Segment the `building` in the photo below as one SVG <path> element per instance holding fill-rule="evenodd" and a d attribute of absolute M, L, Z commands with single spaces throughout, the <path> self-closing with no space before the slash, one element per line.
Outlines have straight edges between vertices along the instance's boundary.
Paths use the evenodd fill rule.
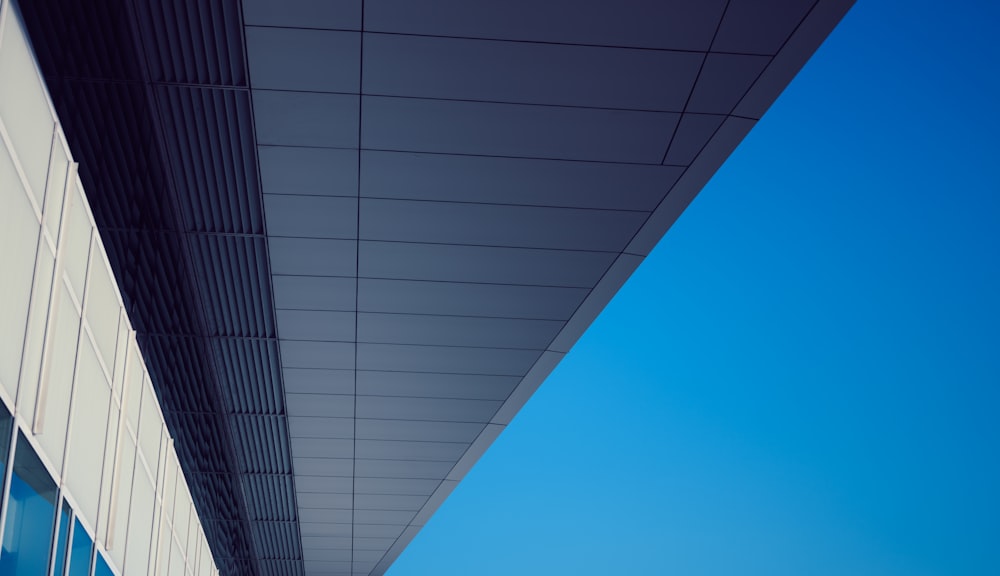
<path fill-rule="evenodd" d="M 2 565 L 12 573 L 40 573 L 40 566 L 117 574 L 382 574 L 511 419 L 846 12 L 851 2 L 838 0 L 743 0 L 600 3 L 435 1 L 297 2 L 169 0 L 86 3 L 40 0 L 16 6 L 6 0 L 0 22 L 0 118 L 4 148 L 4 308 L 0 385 L 12 450 L 6 459 Z"/>

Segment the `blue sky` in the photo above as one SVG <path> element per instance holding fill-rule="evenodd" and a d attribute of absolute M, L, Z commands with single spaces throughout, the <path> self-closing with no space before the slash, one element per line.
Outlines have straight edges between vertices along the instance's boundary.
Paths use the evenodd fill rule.
<path fill-rule="evenodd" d="M 683 576 L 962 575 L 1000 575 L 1000 114 L 1000 49 L 996 40 L 1000 2 L 882 2 L 861 0 L 558 368 L 390 570 L 390 576 L 675 574 Z"/>

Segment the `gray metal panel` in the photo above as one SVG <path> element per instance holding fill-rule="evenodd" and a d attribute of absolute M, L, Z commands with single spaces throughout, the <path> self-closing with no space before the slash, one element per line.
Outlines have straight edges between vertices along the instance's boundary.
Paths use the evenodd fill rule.
<path fill-rule="evenodd" d="M 487 400 L 504 400 L 519 382 L 521 378 L 513 376 L 464 375 L 403 372 L 387 372 L 357 371 L 357 394 L 372 396 L 388 396 L 456 398 Z"/>
<path fill-rule="evenodd" d="M 356 550 L 386 550 L 395 540 L 395 538 L 367 538 L 355 537 L 353 540 L 353 548 Z"/>
<path fill-rule="evenodd" d="M 246 46 L 252 86 L 256 89 L 268 89 L 355 93 L 359 92 L 361 33 L 295 28 L 285 28 L 246 26 Z"/>
<path fill-rule="evenodd" d="M 454 462 L 421 461 L 405 460 L 375 460 L 357 459 L 355 463 L 357 476 L 362 477 L 433 479 L 441 480 L 445 478 L 454 465 Z"/>
<path fill-rule="evenodd" d="M 353 240 L 305 239 L 297 238 L 270 238 L 268 242 L 272 274 L 287 275 L 354 276 L 357 264 L 357 243 Z"/>
<path fill-rule="evenodd" d="M 327 196 L 273 195 L 264 193 L 264 204 L 268 235 L 274 237 L 296 237 L 342 239 L 357 239 L 357 226 L 358 200 L 354 198 Z"/>
<path fill-rule="evenodd" d="M 709 54 L 687 107 L 686 112 L 724 114 L 729 114 L 751 86 L 770 61 L 770 57 L 735 54 Z"/>
<path fill-rule="evenodd" d="M 352 514 L 351 510 L 324 509 L 312 508 L 299 508 L 299 518 L 303 522 L 328 523 L 333 524 L 350 523 Z"/>
<path fill-rule="evenodd" d="M 272 279 L 275 304 L 275 309 L 324 310 L 354 311 L 357 295 L 356 289 L 357 283 L 355 278 L 308 276 L 286 276 L 274 275 Z"/>
<path fill-rule="evenodd" d="M 688 165 L 694 160 L 718 129 L 727 117 L 723 115 L 712 115 L 684 113 L 664 161 L 665 164 Z"/>
<path fill-rule="evenodd" d="M 259 90 L 253 90 L 253 98 L 257 143 L 263 145 L 308 146 L 346 148 L 358 148 L 359 95 Z"/>
<path fill-rule="evenodd" d="M 403 441 L 356 440 L 357 457 L 371 459 L 390 459 L 423 460 L 457 462 L 470 446 L 466 443 Z"/>
<path fill-rule="evenodd" d="M 444 282 L 368 279 L 359 279 L 358 310 L 364 312 L 376 312 L 533 319 L 564 320 L 569 318 L 590 291 L 584 288 L 503 285 Z"/>
<path fill-rule="evenodd" d="M 355 314 L 350 312 L 323 311 L 311 310 L 276 310 L 279 337 L 285 340 L 300 340 L 353 342 L 355 338 Z"/>
<path fill-rule="evenodd" d="M 301 458 L 293 457 L 293 467 L 296 475 L 315 476 L 333 476 L 350 477 L 354 475 L 354 461 L 350 459 L 318 458 L 305 457 Z"/>
<path fill-rule="evenodd" d="M 666 111 L 682 111 L 699 69 L 703 57 L 698 53 L 643 50 L 399 35 L 366 34 L 364 48 L 364 93 L 371 94 L 518 103 L 545 104 Z"/>
<path fill-rule="evenodd" d="M 258 146 L 258 157 L 262 189 L 265 194 L 282 194 L 348 196 L 358 196 L 358 150 L 326 148 L 316 148 L 289 146 Z"/>
<path fill-rule="evenodd" d="M 506 0 L 502 2 L 469 2 L 465 0 L 439 0 L 417 3 L 406 0 L 367 0 L 365 4 L 365 29 L 371 31 L 398 32 L 431 35 L 522 40 L 564 43 L 690 50 L 707 50 L 726 4 L 725 0 L 663 0 L 655 2 L 644 0 L 626 0 L 615 2 L 541 2 L 534 0 Z"/>
<path fill-rule="evenodd" d="M 712 51 L 765 54 L 772 55 L 778 52 L 786 40 L 817 2 L 813 0 L 731 0 L 727 8 L 712 46 Z"/>
<path fill-rule="evenodd" d="M 385 344 L 357 343 L 357 368 L 363 370 L 376 370 L 471 374 L 504 375 L 520 376 L 526 372 L 542 352 L 537 350 L 523 350 L 505 349 Z"/>
<path fill-rule="evenodd" d="M 375 199 L 362 198 L 360 215 L 360 239 L 365 240 L 380 240 L 430 243 L 604 251 L 620 251 L 644 222 L 649 213 L 641 212 L 463 203 Z"/>
<path fill-rule="evenodd" d="M 407 526 L 404 524 L 360 524 L 355 526 L 354 532 L 355 538 L 395 538 L 399 536 Z"/>
<path fill-rule="evenodd" d="M 350 439 L 306 438 L 297 438 L 293 437 L 291 440 L 292 452 L 296 458 L 353 458 L 355 441 Z M 305 506 L 303 505 L 300 500 L 300 506 Z"/>
<path fill-rule="evenodd" d="M 363 96 L 365 112 L 362 125 L 362 147 L 389 150 L 618 162 L 659 164 L 678 119 L 677 113 L 538 106 L 528 105 Z"/>
<path fill-rule="evenodd" d="M 295 485 L 298 493 L 312 492 L 321 493 L 341 493 L 348 494 L 352 493 L 354 483 L 354 479 L 336 476 L 323 476 L 305 475 L 300 473 L 296 475 Z"/>
<path fill-rule="evenodd" d="M 617 255 L 611 253 L 563 251 L 513 248 L 361 241 L 359 248 L 359 273 L 360 277 L 375 278 L 531 285 L 540 286 L 593 287 Z"/>
<path fill-rule="evenodd" d="M 354 417 L 318 417 L 304 416 L 300 417 L 289 416 L 289 433 L 291 438 L 354 438 Z"/>
<path fill-rule="evenodd" d="M 355 394 L 355 372 L 351 370 L 333 370 L 317 369 L 287 368 L 283 371 L 285 393 L 341 394 Z"/>
<path fill-rule="evenodd" d="M 355 495 L 372 494 L 401 495 L 428 496 L 434 492 L 441 481 L 432 479 L 407 479 L 385 478 L 372 478 L 358 477 L 355 489 Z"/>
<path fill-rule="evenodd" d="M 324 548 L 340 550 L 348 550 L 352 548 L 352 538 L 348 536 L 338 537 L 304 536 L 302 539 L 303 548 L 310 548 L 315 549 L 320 548 Z"/>
<path fill-rule="evenodd" d="M 280 3 L 269 0 L 243 0 L 243 12 L 245 25 L 279 26 L 355 30 L 360 30 L 362 9 L 362 0 L 339 0 L 335 1 L 313 0 L 284 0 Z"/>
<path fill-rule="evenodd" d="M 359 418 L 356 422 L 356 434 L 358 439 L 387 440 L 402 440 L 456 442 L 472 443 L 484 428 L 486 424 L 469 422 L 446 422 L 403 420 L 376 420 Z"/>
<path fill-rule="evenodd" d="M 358 509 L 417 512 L 427 501 L 429 496 L 409 495 L 358 495 L 354 506 Z"/>
<path fill-rule="evenodd" d="M 333 342 L 282 341 L 281 346 L 282 366 L 292 368 L 348 369 L 355 369 L 355 343 Z"/>
<path fill-rule="evenodd" d="M 356 396 L 357 417 L 378 420 L 422 420 L 460 422 L 488 422 L 503 402 L 496 400 L 476 400 L 441 398 L 398 397 L 394 396 Z"/>
<path fill-rule="evenodd" d="M 682 172 L 679 168 L 648 165 L 601 163 L 587 162 L 363 150 L 361 154 L 361 196 L 371 197 L 546 206 L 648 211 L 654 209 Z"/>
<path fill-rule="evenodd" d="M 289 416 L 305 416 L 331 418 L 353 418 L 355 414 L 355 395 L 319 394 L 299 394 L 287 393 L 286 398 L 286 409 Z"/>
<path fill-rule="evenodd" d="M 357 314 L 357 341 L 368 343 L 383 343 L 512 348 L 539 350 L 545 349 L 565 323 L 561 321 L 524 319 L 370 313 L 361 312 Z"/>
<path fill-rule="evenodd" d="M 411 521 L 417 513 L 411 510 L 361 510 L 359 509 L 354 511 L 354 521 L 360 524 L 405 524 Z"/>
<path fill-rule="evenodd" d="M 344 509 L 349 510 L 353 508 L 354 502 L 354 497 L 350 494 L 322 493 L 305 492 L 297 494 L 297 499 L 300 509 Z"/>
<path fill-rule="evenodd" d="M 350 538 L 352 534 L 352 525 L 348 523 L 310 522 L 300 522 L 300 530 L 303 537 L 332 538 Z"/>

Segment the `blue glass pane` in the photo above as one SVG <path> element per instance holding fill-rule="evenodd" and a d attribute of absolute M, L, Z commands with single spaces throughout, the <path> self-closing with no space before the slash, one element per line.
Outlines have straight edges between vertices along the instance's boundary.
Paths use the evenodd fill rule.
<path fill-rule="evenodd" d="M 115 576 L 114 574 L 101 554 L 98 554 L 96 560 L 95 567 L 94 576 Z"/>
<path fill-rule="evenodd" d="M 2 505 L 2 497 L 3 479 L 5 477 L 9 454 L 9 443 L 12 424 L 12 418 L 1 403 L 0 406 L 0 505 Z M 0 507 L 0 521 L 2 521 L 2 507 Z"/>
<path fill-rule="evenodd" d="M 47 573 L 50 545 L 55 513 L 56 485 L 22 434 L 18 434 L 18 438 L 10 487 L 10 498 L 6 513 L 3 545 L 0 554 L 0 574 L 7 576 L 36 576 Z"/>
<path fill-rule="evenodd" d="M 74 523 L 69 569 L 68 576 L 89 576 L 91 553 L 93 542 L 83 526 L 78 519 Z"/>
<path fill-rule="evenodd" d="M 63 501 L 59 522 L 58 532 L 56 542 L 56 546 L 53 576 L 62 576 L 64 570 L 69 528 L 71 517 L 71 510 L 67 502 Z"/>

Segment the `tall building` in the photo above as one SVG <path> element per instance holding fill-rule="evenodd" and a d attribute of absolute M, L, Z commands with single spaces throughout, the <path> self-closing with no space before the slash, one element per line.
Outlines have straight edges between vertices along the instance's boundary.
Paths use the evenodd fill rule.
<path fill-rule="evenodd" d="M 381 575 L 518 411 L 851 6 L 849 0 L 681 0 L 612 2 L 404 0 L 112 0 L 97 2 L 0 0 L 0 271 L 0 469 L 3 473 L 1 574 Z"/>

